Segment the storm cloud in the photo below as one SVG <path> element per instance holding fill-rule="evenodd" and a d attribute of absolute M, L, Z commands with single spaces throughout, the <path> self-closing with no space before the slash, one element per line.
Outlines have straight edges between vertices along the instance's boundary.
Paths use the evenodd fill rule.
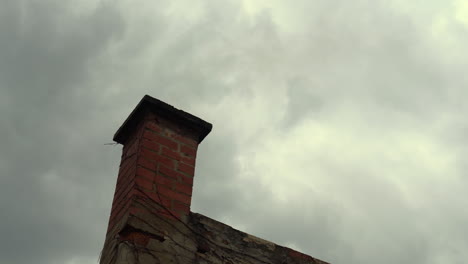
<path fill-rule="evenodd" d="M 0 10 L 0 156 L 0 263 L 16 264 L 27 263 L 50 264 L 96 263 L 103 244 L 117 176 L 121 147 L 110 145 L 114 133 L 144 94 L 148 94 L 213 123 L 213 132 L 200 144 L 191 209 L 249 233 L 299 250 L 332 263 L 426 263 L 463 263 L 468 257 L 468 201 L 466 197 L 468 160 L 468 107 L 464 100 L 468 95 L 468 79 L 464 70 L 468 68 L 468 4 L 458 0 L 425 2 L 344 0 L 252 1 L 211 0 L 195 1 L 105 1 L 3 0 Z"/>

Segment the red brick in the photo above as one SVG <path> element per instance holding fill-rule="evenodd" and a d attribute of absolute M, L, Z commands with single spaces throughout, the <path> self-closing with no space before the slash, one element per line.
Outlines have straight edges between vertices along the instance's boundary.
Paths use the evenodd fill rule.
<path fill-rule="evenodd" d="M 137 143 L 138 145 L 138 138 L 134 137 L 132 138 L 125 143 L 123 148 L 122 150 L 122 154 L 124 157 L 129 156 L 132 154 L 132 150 L 133 152 L 136 148 Z"/>
<path fill-rule="evenodd" d="M 126 157 L 130 156 L 136 153 L 137 153 L 138 147 L 138 140 L 134 140 L 136 141 L 132 143 L 133 144 L 129 146 L 127 150 L 126 148 L 125 155 Z"/>
<path fill-rule="evenodd" d="M 135 154 L 134 156 L 127 158 L 123 160 L 122 161 L 119 170 L 119 175 L 123 172 L 125 172 L 129 168 L 135 165 L 136 160 L 137 156 Z"/>
<path fill-rule="evenodd" d="M 164 164 L 166 166 L 171 168 L 175 168 L 175 164 L 174 161 L 166 157 L 160 155 L 147 149 L 143 148 L 141 150 L 141 156 L 153 161 Z"/>
<path fill-rule="evenodd" d="M 181 179 L 182 182 L 187 184 L 193 186 L 193 177 L 186 176 L 182 176 Z"/>
<path fill-rule="evenodd" d="M 167 186 L 169 188 L 173 188 L 175 181 L 174 179 L 168 178 L 165 177 L 161 175 L 157 175 L 155 179 L 155 181 L 157 184 Z"/>
<path fill-rule="evenodd" d="M 175 189 L 179 192 L 186 194 L 190 196 L 192 195 L 192 185 L 182 184 L 184 183 L 177 182 L 175 185 Z"/>
<path fill-rule="evenodd" d="M 147 129 L 144 133 L 144 138 L 146 138 L 152 141 L 156 142 L 160 144 L 168 147 L 172 149 L 177 149 L 178 144 L 174 141 L 170 139 L 164 137 L 148 130 Z"/>
<path fill-rule="evenodd" d="M 196 149 L 191 147 L 189 147 L 185 145 L 181 145 L 180 148 L 180 152 L 185 153 L 187 155 L 195 158 L 196 156 Z"/>
<path fill-rule="evenodd" d="M 147 169 L 154 171 L 158 170 L 157 169 L 156 163 L 149 160 L 143 157 L 139 157 L 138 161 L 138 165 L 139 165 Z"/>
<path fill-rule="evenodd" d="M 191 176 L 195 175 L 194 174 L 194 167 L 191 166 L 183 163 L 179 163 L 178 166 L 178 170 L 187 174 Z"/>
<path fill-rule="evenodd" d="M 120 206 L 117 206 L 111 213 L 110 221 L 115 220 L 119 220 L 128 210 L 129 209 L 131 204 L 132 204 L 132 200 L 126 200 L 125 203 Z"/>
<path fill-rule="evenodd" d="M 291 249 L 290 248 L 288 253 L 290 257 L 295 258 L 307 260 L 313 260 L 313 258 L 312 257 L 297 251 Z"/>
<path fill-rule="evenodd" d="M 182 212 L 183 213 L 188 214 L 190 212 L 190 208 L 189 205 L 184 204 L 176 201 L 174 201 L 173 210 L 174 211 Z"/>
<path fill-rule="evenodd" d="M 136 166 L 133 166 L 126 171 L 126 172 L 119 175 L 117 182 L 117 188 L 123 185 L 125 185 L 127 184 L 134 179 L 136 170 Z"/>
<path fill-rule="evenodd" d="M 126 203 L 128 203 L 128 201 L 124 199 L 120 199 L 120 200 L 115 202 L 114 204 L 113 202 L 113 205 L 111 209 L 111 213 L 112 211 L 113 213 L 114 214 L 119 211 L 123 208 L 124 208 Z"/>
<path fill-rule="evenodd" d="M 194 166 L 195 166 L 195 159 L 190 157 L 181 157 L 180 161 L 189 165 Z"/>
<path fill-rule="evenodd" d="M 145 212 L 146 211 L 142 208 L 132 207 L 131 206 L 128 210 L 130 214 L 135 215 L 141 214 Z"/>
<path fill-rule="evenodd" d="M 162 164 L 170 168 L 175 168 L 175 161 L 174 161 L 169 158 L 162 156 L 159 155 L 156 160 L 157 162 Z"/>
<path fill-rule="evenodd" d="M 157 133 L 156 135 L 156 133 L 149 130 L 145 130 L 143 133 L 143 138 L 153 141 L 155 141 Z"/>
<path fill-rule="evenodd" d="M 125 203 L 120 205 L 116 207 L 111 211 L 111 215 L 109 221 L 109 225 L 112 226 L 124 216 L 128 211 L 132 202 L 131 200 L 127 200 Z"/>
<path fill-rule="evenodd" d="M 171 208 L 172 200 L 163 196 L 158 196 L 156 193 L 157 198 L 153 200 L 157 202 L 166 208 L 169 209 Z"/>
<path fill-rule="evenodd" d="M 121 201 L 126 199 L 129 193 L 134 187 L 134 182 L 131 182 L 131 183 L 124 187 L 117 189 L 114 196 L 113 205 L 112 207 L 114 208 L 117 204 L 123 202 Z M 115 206 L 114 205 L 115 203 Z"/>
<path fill-rule="evenodd" d="M 176 134 L 171 134 L 170 137 L 177 141 L 190 146 L 191 147 L 196 148 L 198 146 L 198 142 L 197 141 L 190 138 L 186 137 Z"/>
<path fill-rule="evenodd" d="M 178 172 L 171 168 L 169 168 L 165 166 L 160 166 L 159 168 L 159 172 L 167 176 L 175 179 L 178 180 L 182 177 L 186 177 L 183 174 Z"/>
<path fill-rule="evenodd" d="M 121 168 L 124 164 L 124 163 L 128 163 L 126 162 L 133 156 L 129 155 L 123 155 L 126 153 L 123 153 L 122 156 L 121 162 L 120 165 Z"/>
<path fill-rule="evenodd" d="M 132 161 L 124 165 L 124 167 L 120 167 L 118 177 L 119 179 L 125 175 L 128 175 L 128 172 L 134 170 L 136 166 L 136 154 L 134 159 L 133 157 L 132 160 Z"/>
<path fill-rule="evenodd" d="M 191 200 L 191 197 L 180 193 L 175 192 L 162 186 L 158 186 L 158 189 L 159 193 L 165 196 L 181 202 L 185 204 L 190 204 Z"/>
<path fill-rule="evenodd" d="M 179 152 L 177 152 L 165 147 L 163 147 L 162 150 L 162 155 L 164 155 L 171 158 L 176 160 L 180 160 L 181 158 L 181 156 Z"/>
<path fill-rule="evenodd" d="M 122 189 L 123 190 L 127 191 L 129 187 L 127 186 L 130 186 L 134 184 L 136 175 L 134 174 L 133 173 L 133 177 L 128 179 L 129 180 L 123 181 L 115 188 L 117 189 L 120 193 Z"/>
<path fill-rule="evenodd" d="M 140 232 L 130 232 L 132 233 L 122 234 L 120 236 L 120 240 L 123 241 L 130 241 L 137 245 L 142 246 L 146 246 L 148 243 L 151 237 L 150 236 Z"/>
<path fill-rule="evenodd" d="M 172 204 L 172 200 L 162 195 L 159 195 L 156 193 L 155 192 L 142 190 L 138 195 L 140 196 L 149 198 L 155 202 L 162 205 L 167 208 L 171 208 Z"/>
<path fill-rule="evenodd" d="M 117 215 L 122 209 L 128 209 L 129 205 L 133 202 L 132 201 L 131 199 L 121 199 L 121 202 L 116 204 L 116 206 L 112 208 L 111 214 L 113 215 Z"/>
<path fill-rule="evenodd" d="M 127 195 L 130 189 L 129 185 L 130 186 L 134 185 L 134 177 L 133 179 L 123 182 L 118 186 L 116 188 L 116 196 L 121 196 L 119 195 L 123 194 Z"/>
<path fill-rule="evenodd" d="M 162 128 L 159 126 L 153 121 L 148 121 L 147 123 L 146 121 L 145 127 L 155 132 L 160 133 L 162 132 Z"/>
<path fill-rule="evenodd" d="M 136 184 L 133 180 L 133 182 L 130 182 L 132 183 L 128 185 L 134 188 L 132 188 L 128 187 L 130 191 L 126 192 L 122 197 L 124 200 L 131 200 L 131 198 L 135 195 L 137 188 Z"/>
<path fill-rule="evenodd" d="M 148 190 L 153 190 L 153 182 L 146 179 L 147 178 L 140 177 L 136 177 L 135 180 L 135 184 L 136 182 L 137 186 Z"/>
<path fill-rule="evenodd" d="M 154 152 L 159 153 L 161 145 L 153 141 L 151 141 L 147 139 L 142 139 L 141 144 L 144 147 L 154 151 Z"/>
<path fill-rule="evenodd" d="M 131 180 L 132 181 L 135 175 L 136 168 L 133 168 L 129 170 L 124 174 L 120 175 L 117 180 L 116 188 L 119 188 L 120 186 L 128 184 Z"/>
<path fill-rule="evenodd" d="M 129 201 L 128 203 L 122 206 L 118 207 L 112 212 L 110 220 L 111 222 L 119 220 L 127 213 L 131 203 Z"/>
<path fill-rule="evenodd" d="M 173 220 L 180 220 L 177 215 L 173 212 L 169 213 L 166 211 L 162 211 L 158 213 L 160 214 L 158 215 L 160 215 L 168 219 Z"/>
<path fill-rule="evenodd" d="M 138 167 L 135 175 L 142 176 L 147 180 L 152 182 L 153 180 L 154 182 L 154 178 L 156 175 L 156 173 L 150 170 L 146 169 L 142 167 Z"/>

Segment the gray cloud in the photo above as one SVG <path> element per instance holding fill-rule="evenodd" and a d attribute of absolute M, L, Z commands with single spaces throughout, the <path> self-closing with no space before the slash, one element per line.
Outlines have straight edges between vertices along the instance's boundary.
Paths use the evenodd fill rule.
<path fill-rule="evenodd" d="M 3 5 L 0 17 L 2 46 L 0 50 L 0 87 L 2 128 L 2 149 L 0 153 L 2 182 L 0 202 L 3 218 L 0 230 L 2 236 L 1 263 L 61 263 L 81 255 L 99 252 L 100 244 L 93 237 L 94 231 L 105 227 L 104 223 L 96 223 L 94 213 L 105 218 L 107 212 L 101 212 L 92 201 L 99 198 L 100 187 L 106 183 L 101 176 L 107 174 L 106 163 L 111 169 L 118 164 L 109 157 L 101 157 L 105 150 L 102 146 L 102 127 L 96 127 L 92 114 L 98 106 L 92 97 L 80 90 L 87 81 L 88 61 L 102 51 L 113 37 L 118 35 L 122 28 L 120 16 L 114 8 L 101 6 L 86 16 L 70 16 L 67 5 L 50 1 L 33 2 L 21 1 L 7 1 Z M 109 188 L 106 194 L 113 195 Z M 99 230 L 102 235 L 106 232 Z"/>
<path fill-rule="evenodd" d="M 0 14 L 0 138 L 0 207 L 3 216 L 0 231 L 0 263 L 95 263 L 103 242 L 118 168 L 120 147 L 106 146 L 116 129 L 143 95 L 147 93 L 212 122 L 215 129 L 200 146 L 192 209 L 274 242 L 291 246 L 333 263 L 460 263 L 466 259 L 467 230 L 464 226 L 468 217 L 464 195 L 468 183 L 464 174 L 467 155 L 465 89 L 467 26 L 453 17 L 454 9 L 433 2 L 417 7 L 397 1 L 297 1 L 293 5 L 271 0 L 269 9 L 263 9 L 261 0 L 248 8 L 234 1 L 213 1 L 187 4 L 170 1 L 137 4 L 127 1 L 85 3 L 81 6 L 55 1 L 4 1 Z"/>

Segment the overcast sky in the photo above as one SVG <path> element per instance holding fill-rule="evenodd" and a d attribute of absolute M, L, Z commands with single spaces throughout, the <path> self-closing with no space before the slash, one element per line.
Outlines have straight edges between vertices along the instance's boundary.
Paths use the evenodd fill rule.
<path fill-rule="evenodd" d="M 213 131 L 201 144 L 197 161 L 192 210 L 226 223 L 236 228 L 336 264 L 395 263 L 428 264 L 466 263 L 468 256 L 468 106 L 465 102 L 468 97 L 468 2 L 464 0 L 417 1 L 349 0 L 245 1 L 235 0 L 166 1 L 104 0 L 98 1 L 0 0 L 0 264 L 95 264 L 104 241 L 122 146 L 105 145 L 141 98 L 147 93 L 214 124 Z"/>

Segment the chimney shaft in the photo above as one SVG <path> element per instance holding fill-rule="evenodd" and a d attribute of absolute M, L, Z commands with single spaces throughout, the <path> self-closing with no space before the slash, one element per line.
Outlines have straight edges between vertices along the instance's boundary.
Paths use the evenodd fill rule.
<path fill-rule="evenodd" d="M 194 172 L 198 145 L 211 130 L 212 125 L 196 117 L 149 96 L 145 96 L 130 115 L 114 136 L 114 140 L 123 145 L 123 151 L 111 213 L 106 239 L 106 244 L 109 239 L 121 236 L 130 218 L 139 214 L 145 213 L 156 214 L 170 221 L 175 220 L 184 221 L 190 210 Z"/>
<path fill-rule="evenodd" d="M 122 158 L 106 238 L 100 259 L 100 264 L 200 263 L 316 263 L 326 263 L 301 253 L 252 236 L 202 215 L 190 212 L 193 179 L 198 145 L 211 130 L 212 125 L 198 118 L 151 97 L 145 96 L 140 102 L 114 136 L 114 140 L 123 145 Z"/>

